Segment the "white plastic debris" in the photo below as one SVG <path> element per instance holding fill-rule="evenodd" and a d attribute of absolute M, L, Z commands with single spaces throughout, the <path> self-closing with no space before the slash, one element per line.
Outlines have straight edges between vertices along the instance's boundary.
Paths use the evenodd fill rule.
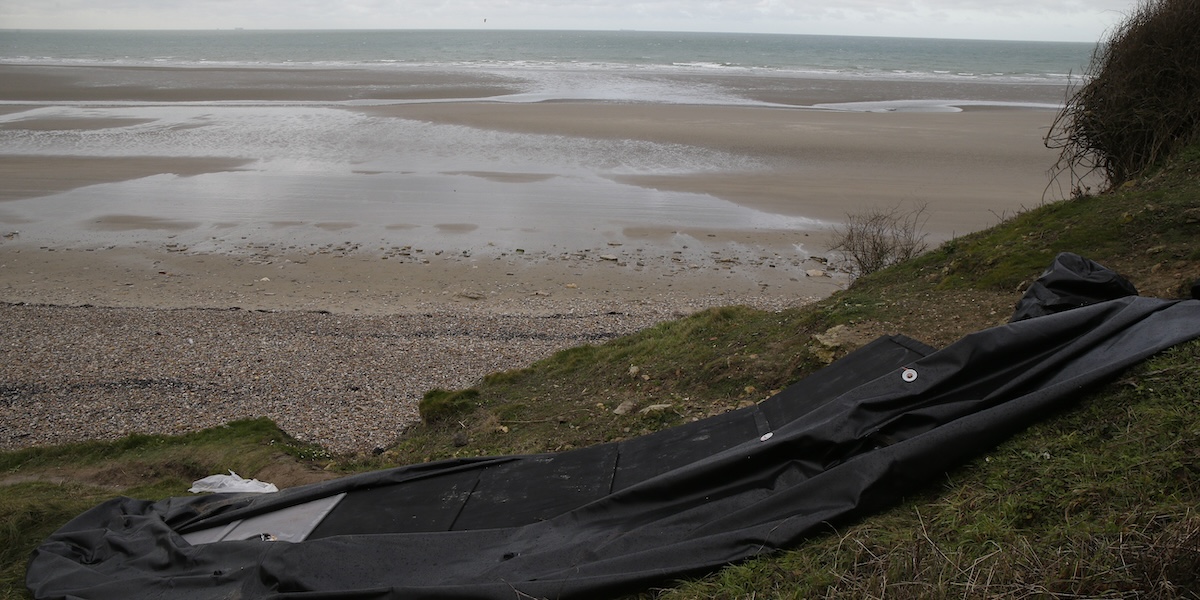
<path fill-rule="evenodd" d="M 917 371 L 911 368 L 906 368 L 902 373 L 902 380 L 909 383 L 913 382 L 917 379 L 918 375 Z"/>
<path fill-rule="evenodd" d="M 195 481 L 188 491 L 194 493 L 212 492 L 219 493 L 276 493 L 278 489 L 274 484 L 262 482 L 256 479 L 244 479 L 231 470 L 228 475 L 216 474 Z"/>

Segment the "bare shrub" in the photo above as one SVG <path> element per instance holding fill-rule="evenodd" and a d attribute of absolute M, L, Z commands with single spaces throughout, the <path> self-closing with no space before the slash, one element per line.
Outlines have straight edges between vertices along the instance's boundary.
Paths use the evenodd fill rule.
<path fill-rule="evenodd" d="M 1080 87 L 1071 92 L 1045 139 L 1046 146 L 1061 152 L 1052 172 L 1055 181 L 1069 176 L 1072 197 L 1089 192 L 1083 180 L 1094 173 L 1102 177 L 1108 190 L 1135 178 L 1190 143 L 1200 140 L 1200 33 L 1200 3 L 1195 0 L 1144 0 L 1094 51 Z"/>
<path fill-rule="evenodd" d="M 871 208 L 857 214 L 848 214 L 844 226 L 835 227 L 831 249 L 842 253 L 844 261 L 849 264 L 852 271 L 859 276 L 875 272 L 892 264 L 914 258 L 927 250 L 926 234 L 923 230 L 928 219 L 927 204 L 921 203 L 906 209 L 902 204 L 889 208 Z"/>

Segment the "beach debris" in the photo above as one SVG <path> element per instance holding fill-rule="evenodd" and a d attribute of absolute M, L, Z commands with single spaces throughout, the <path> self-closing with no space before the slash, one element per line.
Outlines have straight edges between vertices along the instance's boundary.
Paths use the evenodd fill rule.
<path fill-rule="evenodd" d="M 577 289 L 578 285 L 574 283 L 569 283 L 564 286 L 568 289 Z"/>
<path fill-rule="evenodd" d="M 828 275 L 826 271 L 821 269 L 810 269 L 805 272 L 808 277 L 827 277 Z"/>
<path fill-rule="evenodd" d="M 213 475 L 194 481 L 193 485 L 188 491 L 192 493 L 214 492 L 219 493 L 275 493 L 279 490 L 274 484 L 262 482 L 256 479 L 244 479 L 231 470 L 228 475 L 220 474 Z"/>
<path fill-rule="evenodd" d="M 636 406 L 634 402 L 629 400 L 623 402 L 617 407 L 613 411 L 614 414 L 619 415 L 625 415 L 631 413 Z"/>
<path fill-rule="evenodd" d="M 599 259 L 606 261 L 612 261 L 614 262 L 618 260 L 618 257 L 614 255 L 610 254 L 603 254 L 605 255 L 600 255 Z"/>

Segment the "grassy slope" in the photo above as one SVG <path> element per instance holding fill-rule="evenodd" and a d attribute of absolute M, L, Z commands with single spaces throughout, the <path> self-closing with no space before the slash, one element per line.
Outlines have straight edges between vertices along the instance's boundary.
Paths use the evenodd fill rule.
<path fill-rule="evenodd" d="M 135 435 L 113 442 L 92 442 L 0 453 L 0 598 L 29 598 L 24 586 L 25 565 L 30 552 L 45 537 L 77 515 L 107 499 L 121 495 L 140 498 L 161 498 L 185 495 L 192 482 L 204 476 L 232 470 L 245 477 L 258 476 L 269 482 L 312 481 L 327 476 L 313 465 L 330 457 L 318 447 L 295 442 L 267 419 L 242 421 L 184 436 L 159 436 Z"/>
<path fill-rule="evenodd" d="M 988 231 L 959 238 L 918 259 L 859 280 L 853 287 L 812 307 L 775 313 L 732 307 L 712 310 L 604 344 L 567 350 L 524 370 L 488 376 L 463 413 L 413 430 L 381 456 L 341 458 L 335 467 L 346 472 L 462 455 L 555 451 L 633 436 L 758 401 L 855 346 L 884 333 L 903 333 L 940 347 L 968 332 L 1005 322 L 1019 293 L 1060 250 L 1075 251 L 1129 276 L 1145 296 L 1179 297 L 1200 272 L 1200 150 L 1195 148 L 1166 171 L 1116 193 L 1053 204 L 1023 213 Z M 1007 597 L 1011 596 L 1200 597 L 1200 342 L 1173 349 L 1124 375 L 1119 382 L 1081 399 L 1077 408 L 1050 418 L 889 511 L 816 538 L 796 550 L 732 566 L 710 576 L 644 595 L 663 598 L 838 597 Z M 288 469 L 298 482 L 312 476 L 310 465 L 330 463 L 320 450 L 297 445 L 268 423 L 254 421 L 180 438 L 137 437 L 111 444 L 89 444 L 0 455 L 0 597 L 20 597 L 25 555 L 49 532 L 82 510 L 115 493 L 154 498 L 183 494 L 192 478 L 229 469 L 265 479 Z"/>

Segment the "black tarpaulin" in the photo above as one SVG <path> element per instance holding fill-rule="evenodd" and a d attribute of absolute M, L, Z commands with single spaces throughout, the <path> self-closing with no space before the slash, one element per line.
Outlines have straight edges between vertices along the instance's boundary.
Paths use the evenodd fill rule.
<path fill-rule="evenodd" d="M 1057 255 L 1045 272 L 1031 285 L 1018 303 L 1011 320 L 1016 321 L 1068 310 L 1106 300 L 1139 295 L 1136 287 L 1125 278 L 1113 271 L 1091 260 L 1073 253 L 1064 252 Z"/>
<path fill-rule="evenodd" d="M 452 460 L 375 472 L 263 496 L 217 495 L 150 502 L 121 498 L 100 505 L 64 526 L 34 552 L 26 582 L 36 598 L 594 598 L 635 590 L 797 544 L 830 521 L 864 515 L 892 503 L 927 480 L 985 450 L 1125 368 L 1170 345 L 1200 337 L 1200 300 L 1172 301 L 1133 297 L 1105 301 L 977 332 L 938 352 L 904 337 L 881 338 L 761 404 L 644 437 L 557 454 Z M 182 537 L 266 512 L 343 493 L 347 494 L 302 543 L 238 540 L 193 545 Z"/>

